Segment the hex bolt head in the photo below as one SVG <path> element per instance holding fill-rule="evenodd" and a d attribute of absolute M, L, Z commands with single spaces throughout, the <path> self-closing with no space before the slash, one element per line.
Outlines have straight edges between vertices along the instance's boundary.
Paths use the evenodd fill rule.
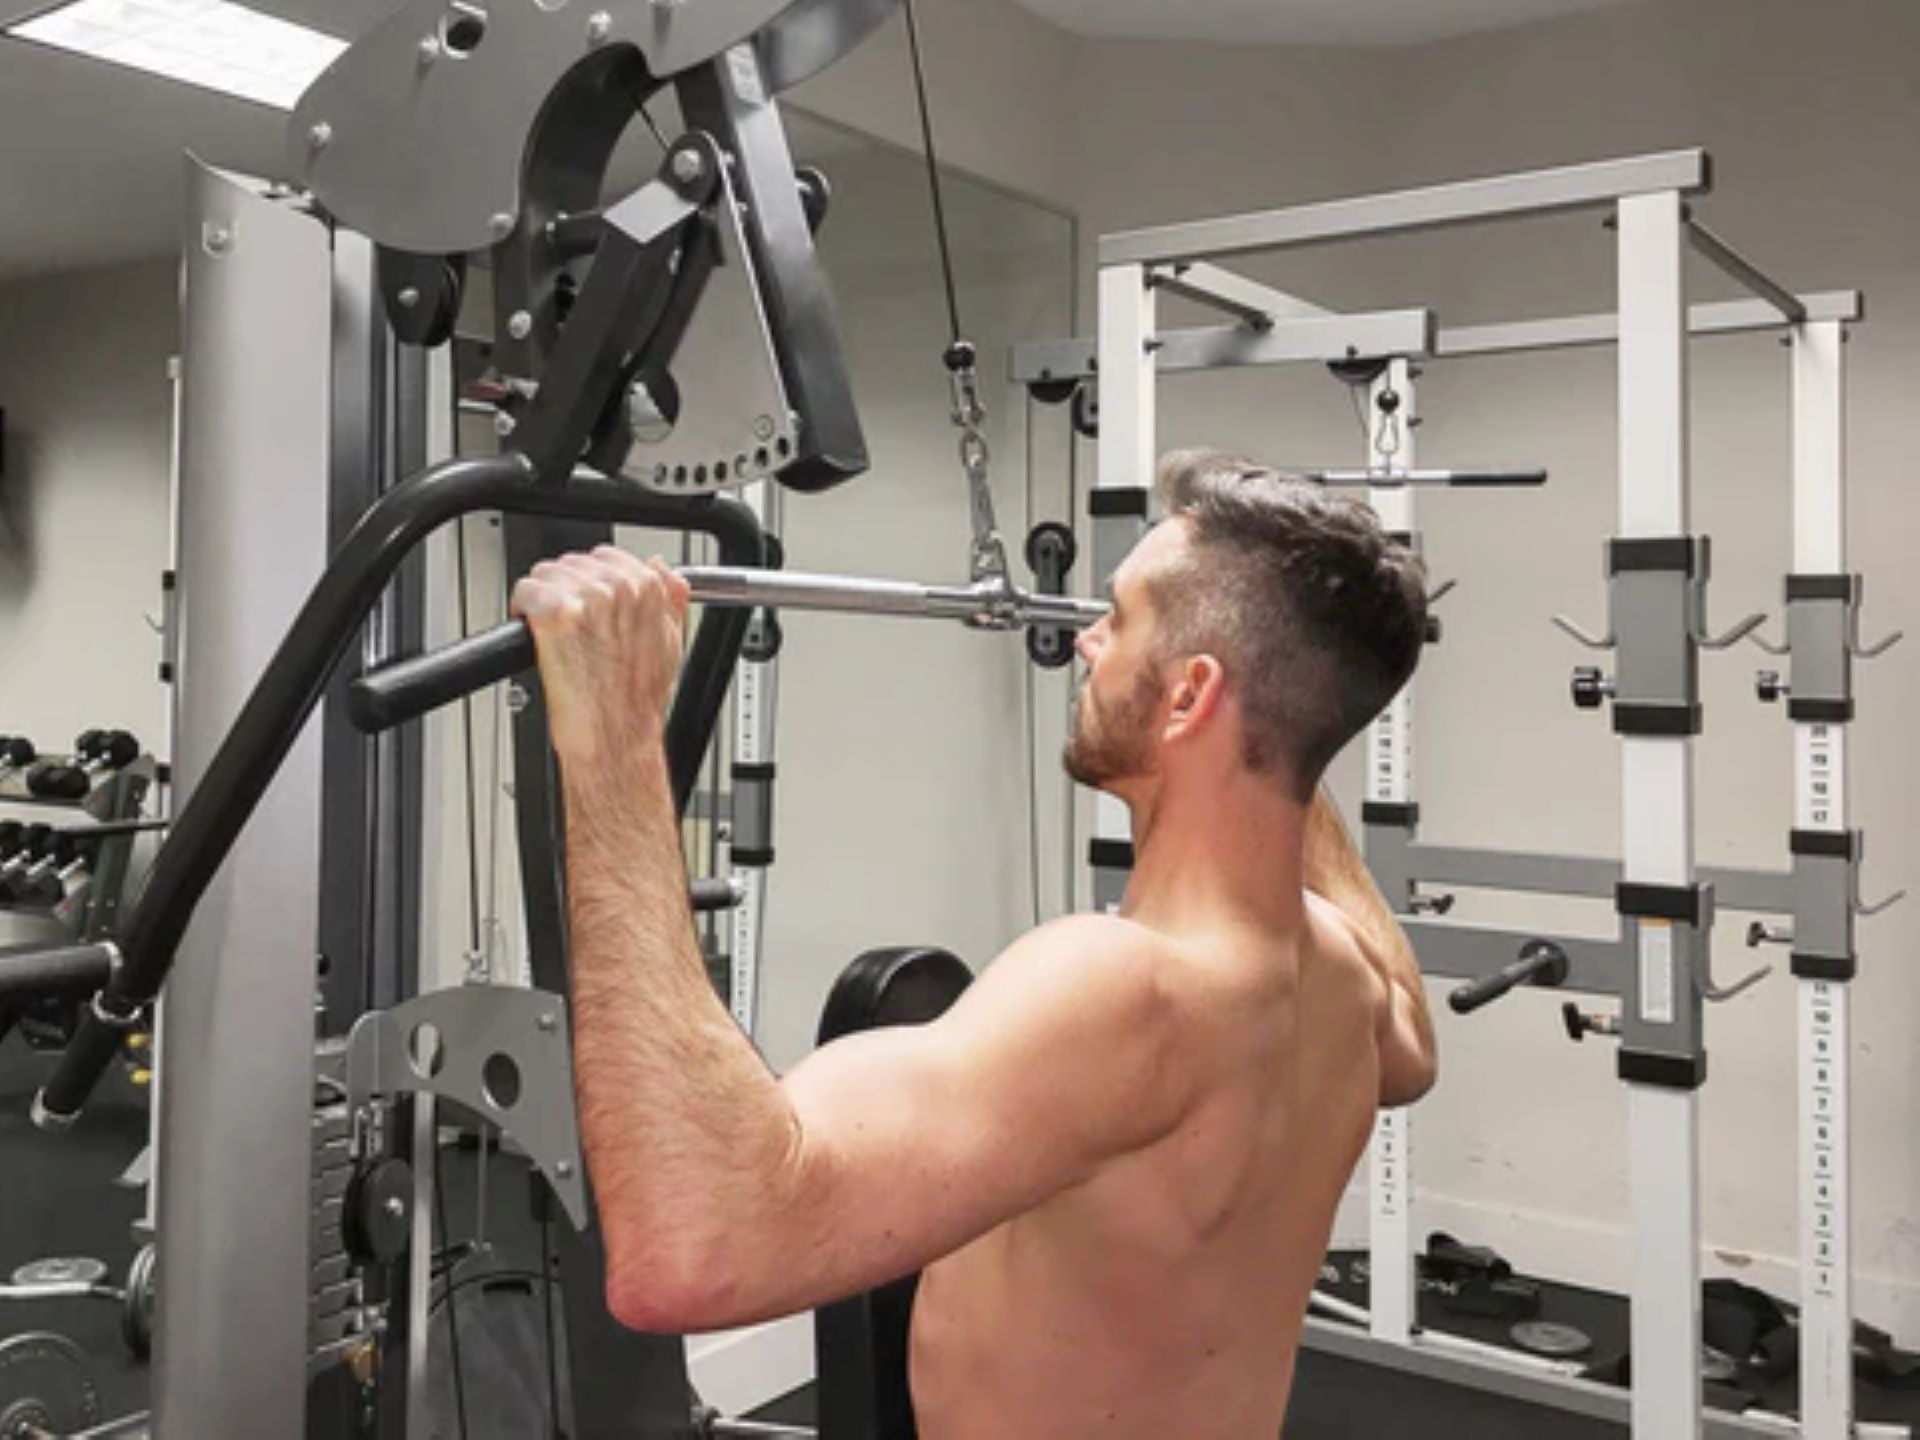
<path fill-rule="evenodd" d="M 611 13 L 604 11 L 597 11 L 588 19 L 587 32 L 589 45 L 597 47 L 604 44 L 611 36 L 613 23 Z"/>
<path fill-rule="evenodd" d="M 308 132 L 309 147 L 316 151 L 325 150 L 332 142 L 335 134 L 329 123 L 322 121 L 313 125 Z"/>
<path fill-rule="evenodd" d="M 529 312 L 522 310 L 515 312 L 509 319 L 507 328 L 510 336 L 515 340 L 525 340 L 531 334 L 533 327 L 533 319 Z"/>
<path fill-rule="evenodd" d="M 706 161 L 699 151 L 692 149 L 682 149 L 675 154 L 672 163 L 672 172 L 675 178 L 686 184 L 690 184 L 702 178 L 706 170 Z"/>

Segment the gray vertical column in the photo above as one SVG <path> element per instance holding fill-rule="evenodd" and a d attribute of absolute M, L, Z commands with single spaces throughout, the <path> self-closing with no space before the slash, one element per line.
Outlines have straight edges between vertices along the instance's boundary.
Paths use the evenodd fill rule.
<path fill-rule="evenodd" d="M 1637 653 L 1644 635 L 1655 647 L 1653 689 L 1674 664 L 1662 647 L 1678 643 L 1683 651 L 1678 710 L 1690 710 L 1693 672 L 1683 588 L 1693 573 L 1683 554 L 1679 573 L 1656 558 L 1666 550 L 1689 553 L 1688 421 L 1682 202 L 1675 192 L 1623 198 L 1618 207 L 1620 540 L 1613 547 L 1615 575 L 1649 576 L 1668 596 L 1669 622 L 1661 624 L 1658 593 L 1643 603 L 1615 592 L 1622 659 L 1614 722 L 1621 735 L 1623 874 L 1620 904 L 1634 959 L 1623 1009 L 1621 1068 L 1628 1090 L 1630 1215 L 1635 1247 L 1631 1274 L 1632 1428 L 1636 1440 L 1694 1440 L 1702 1431 L 1698 1096 L 1705 1061 L 1698 1045 L 1700 996 L 1694 980 L 1709 917 L 1694 878 L 1693 714 L 1668 724 L 1643 712 L 1671 712 L 1674 706 L 1643 703 Z M 1650 554 L 1658 568 L 1633 569 Z M 1686 1053 L 1670 1053 L 1676 1036 Z"/>
<path fill-rule="evenodd" d="M 288 757 L 198 909 L 169 982 L 165 1015 L 159 1250 L 162 1267 L 154 1374 L 154 1431 L 163 1440 L 284 1440 L 299 1433 L 306 1382 L 310 1141 L 321 759 L 312 727 Z M 331 260 L 326 230 L 309 215 L 190 161 L 184 259 L 179 533 L 181 666 L 176 694 L 175 785 L 188 797 L 326 559 Z"/>
<path fill-rule="evenodd" d="M 1103 269 L 1099 275 L 1098 318 L 1100 430 L 1096 481 L 1089 493 L 1096 585 L 1105 586 L 1147 528 L 1156 461 L 1156 366 L 1151 345 L 1156 319 L 1156 296 L 1139 265 L 1121 265 Z M 1089 850 L 1095 909 L 1115 910 L 1123 900 L 1134 857 L 1127 807 L 1109 793 L 1095 796 L 1094 828 Z"/>

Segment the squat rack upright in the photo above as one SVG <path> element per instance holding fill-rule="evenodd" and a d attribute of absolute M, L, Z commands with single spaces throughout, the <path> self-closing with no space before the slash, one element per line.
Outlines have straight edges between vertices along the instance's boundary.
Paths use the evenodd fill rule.
<path fill-rule="evenodd" d="M 1524 954 L 1560 954 L 1565 988 L 1619 999 L 1619 1077 L 1628 1086 L 1633 1384 L 1630 1398 L 1552 1363 L 1421 1331 L 1414 1318 L 1413 1115 L 1403 1109 L 1380 1116 L 1370 1158 L 1370 1303 L 1365 1332 L 1310 1316 L 1305 1342 L 1316 1348 L 1630 1424 L 1641 1440 L 1735 1434 L 1905 1434 L 1904 1427 L 1854 1426 L 1848 1193 L 1850 994 L 1861 838 L 1847 823 L 1845 752 L 1853 656 L 1880 653 L 1856 645 L 1860 580 L 1845 569 L 1842 363 L 1845 326 L 1864 315 L 1858 291 L 1796 295 L 1694 219 L 1687 201 L 1711 188 L 1709 156 L 1687 149 L 1110 234 L 1099 240 L 1098 338 L 1017 346 L 1012 378 L 1048 389 L 1098 382 L 1099 480 L 1090 497 L 1097 575 L 1110 575 L 1146 528 L 1157 455 L 1155 385 L 1159 373 L 1307 361 L 1374 361 L 1373 416 L 1399 415 L 1392 445 L 1371 425 L 1366 471 L 1337 478 L 1363 484 L 1387 528 L 1417 547 L 1414 490 L 1424 484 L 1488 483 L 1488 475 L 1414 469 L 1415 361 L 1615 344 L 1619 355 L 1619 521 L 1607 553 L 1613 623 L 1604 637 L 1561 627 L 1617 657 L 1615 678 L 1576 673 L 1576 701 L 1595 708 L 1609 695 L 1622 749 L 1623 858 L 1608 860 L 1420 845 L 1413 775 L 1411 685 L 1369 729 L 1362 814 L 1369 863 L 1431 975 L 1461 978 L 1478 1004 L 1516 983 L 1495 978 Z M 1704 627 L 1709 542 L 1692 531 L 1688 466 L 1688 337 L 1782 330 L 1793 352 L 1795 546 L 1787 589 L 1796 803 L 1790 872 L 1704 869 L 1695 866 L 1693 744 L 1701 729 L 1697 654 L 1750 635 L 1763 616 L 1713 636 Z M 1756 939 L 1791 941 L 1798 996 L 1802 1420 L 1702 1412 L 1698 1091 L 1706 1076 L 1703 1004 L 1741 992 L 1764 971 L 1723 989 L 1713 983 L 1708 945 L 1716 898 L 1743 909 L 1791 917 L 1791 927 L 1755 927 Z M 1617 238 L 1617 312 L 1447 328 L 1427 309 L 1340 315 L 1228 271 L 1219 262 L 1311 245 L 1582 210 L 1609 215 Z M 1452 884 L 1612 898 L 1621 921 L 1617 938 L 1598 941 L 1452 923 L 1420 885 Z M 1089 856 L 1097 905 L 1118 903 L 1132 857 L 1124 808 L 1101 796 Z M 1752 292 L 1752 299 L 1688 306 L 1683 264 L 1690 248 Z M 1229 324 L 1162 331 L 1156 321 L 1161 291 L 1222 311 Z"/>

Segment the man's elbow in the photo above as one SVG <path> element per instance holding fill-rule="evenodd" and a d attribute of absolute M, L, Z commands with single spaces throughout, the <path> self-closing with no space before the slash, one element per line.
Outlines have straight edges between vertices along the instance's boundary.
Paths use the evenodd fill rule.
<path fill-rule="evenodd" d="M 622 1243 L 609 1242 L 606 1253 L 605 1300 L 610 1314 L 625 1328 L 648 1334 L 681 1335 L 724 1329 L 742 1321 L 742 1289 L 725 1264 L 725 1247 Z"/>
<path fill-rule="evenodd" d="M 1381 1068 L 1380 1107 L 1390 1109 L 1412 1105 L 1431 1091 L 1438 1078 L 1437 1055 L 1431 1046 L 1410 1049 Z"/>

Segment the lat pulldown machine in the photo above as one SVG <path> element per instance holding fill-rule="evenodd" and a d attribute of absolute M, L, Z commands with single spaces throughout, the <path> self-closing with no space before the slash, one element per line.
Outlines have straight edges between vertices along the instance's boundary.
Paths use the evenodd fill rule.
<path fill-rule="evenodd" d="M 40 1125 L 67 1126 L 166 982 L 184 932 L 398 567 L 437 527 L 478 510 L 505 514 L 509 570 L 606 538 L 615 523 L 704 532 L 719 541 L 721 566 L 687 573 L 704 607 L 665 739 L 676 798 L 685 805 L 756 607 L 811 608 L 948 619 L 985 629 L 1086 626 L 1104 605 L 1022 592 L 1007 574 L 989 500 L 970 353 L 950 356 L 975 522 L 969 583 L 938 587 L 766 572 L 764 536 L 751 508 L 719 492 L 776 480 L 798 491 L 824 490 L 862 472 L 867 453 L 811 231 L 825 210 L 825 183 L 794 171 L 773 97 L 859 43 L 896 0 L 605 0 L 595 8 L 414 0 L 352 46 L 301 100 L 290 131 L 291 171 L 334 223 L 374 241 L 379 307 L 398 342 L 428 348 L 451 339 L 471 254 L 490 257 L 503 398 L 500 456 L 435 465 L 388 489 L 345 535 L 212 754 L 181 773 L 184 802 L 121 938 L 53 958 L 94 966 L 104 983 L 34 1109 Z M 298 1326 L 351 1383 L 339 1425 L 400 1435 L 417 1422 L 424 1274 L 406 1167 L 426 1162 L 433 1102 L 452 1101 L 514 1137 L 564 1218 L 551 1243 L 564 1298 L 570 1434 L 677 1437 L 729 1433 L 729 1424 L 692 1408 L 680 1342 L 625 1332 L 609 1317 L 571 1097 L 562 826 L 538 694 L 515 717 L 516 795 L 533 989 L 481 987 L 394 998 L 360 1017 L 314 1112 L 312 1184 L 207 1123 L 161 1125 L 160 1168 L 238 1218 L 255 1209 L 300 1219 L 246 1227 L 259 1248 L 238 1266 L 213 1225 L 168 1225 L 167 1210 L 190 1204 L 185 1188 L 161 1185 L 162 1281 L 155 1434 L 283 1437 L 301 1430 L 302 1388 L 283 1372 L 278 1338 Z M 168 1116 L 236 1114 L 235 1101 L 311 1084 L 311 1047 L 267 1042 L 311 1030 L 311 972 L 257 993 L 274 1013 L 249 1013 L 245 1033 L 204 1024 L 165 1075 Z M 531 665 L 531 640 L 518 623 L 422 660 L 363 677 L 342 700 L 359 725 L 377 731 Z M 600 189 L 615 142 L 651 95 L 671 83 L 687 126 L 640 191 L 602 211 Z M 270 221 L 254 215 L 195 234 L 194 262 L 243 250 Z M 307 1273 L 338 1299 L 322 1332 L 307 1331 L 304 1287 L 251 1285 L 252 1274 Z M 677 384 L 678 363 L 699 352 L 726 365 L 725 392 Z M 186 683 L 213 633 L 188 625 Z M 44 953 L 11 952 L 0 966 L 47 963 Z"/>

